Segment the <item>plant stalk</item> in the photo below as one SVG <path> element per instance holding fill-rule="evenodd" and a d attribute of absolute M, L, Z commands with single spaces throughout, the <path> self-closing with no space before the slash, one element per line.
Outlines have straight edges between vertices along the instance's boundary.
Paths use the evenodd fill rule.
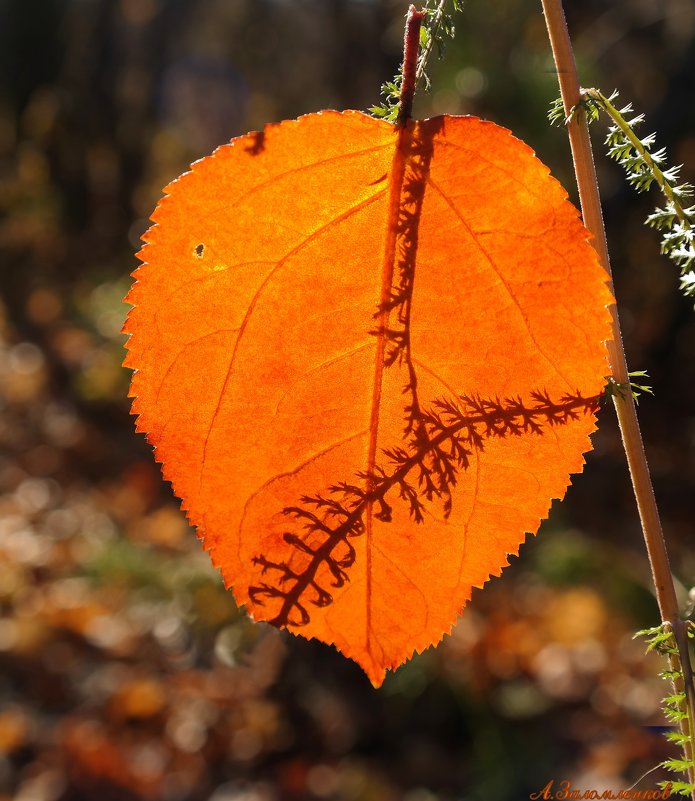
<path fill-rule="evenodd" d="M 683 682 L 675 682 L 676 692 L 685 692 L 688 715 L 681 723 L 681 732 L 689 738 L 684 750 L 688 760 L 693 760 L 693 733 L 690 728 L 695 718 L 695 700 L 693 696 L 693 677 L 688 648 L 686 625 L 681 619 L 675 589 L 637 416 L 635 402 L 631 389 L 617 308 L 614 304 L 611 308 L 613 340 L 608 343 L 609 360 L 613 381 L 625 390 L 612 393 L 644 536 L 662 622 L 671 626 L 676 642 L 683 674 Z M 584 223 L 594 238 L 594 246 L 612 284 L 612 276 L 595 168 L 586 115 L 579 105 L 582 97 L 573 51 L 561 0 L 542 0 L 543 8 L 566 117 L 571 117 L 567 126 Z M 695 773 L 689 770 L 689 782 L 695 784 Z"/>
<path fill-rule="evenodd" d="M 404 56 L 402 68 L 402 79 L 396 126 L 398 128 L 404 128 L 407 122 L 411 118 L 413 103 L 417 80 L 417 68 L 418 62 L 420 29 L 425 15 L 425 11 L 419 11 L 411 3 L 407 14 L 404 38 Z"/>

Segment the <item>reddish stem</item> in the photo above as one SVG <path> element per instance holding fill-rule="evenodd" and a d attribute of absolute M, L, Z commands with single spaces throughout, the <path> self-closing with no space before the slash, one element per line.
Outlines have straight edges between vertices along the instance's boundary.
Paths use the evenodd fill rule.
<path fill-rule="evenodd" d="M 402 80 L 396 126 L 400 128 L 404 127 L 412 115 L 413 100 L 416 86 L 416 76 L 419 47 L 420 30 L 422 22 L 425 17 L 425 11 L 416 9 L 411 3 L 407 14 L 404 39 L 404 57 L 402 69 Z"/>

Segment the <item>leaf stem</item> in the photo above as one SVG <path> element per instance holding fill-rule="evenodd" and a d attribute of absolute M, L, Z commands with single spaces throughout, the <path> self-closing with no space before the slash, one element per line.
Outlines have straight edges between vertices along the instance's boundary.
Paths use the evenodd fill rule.
<path fill-rule="evenodd" d="M 407 14 L 404 39 L 404 55 L 402 71 L 402 79 L 398 111 L 396 122 L 396 127 L 403 128 L 412 115 L 413 100 L 416 87 L 420 33 L 421 24 L 425 16 L 425 11 L 419 11 L 411 4 Z"/>
<path fill-rule="evenodd" d="M 612 393 L 639 513 L 662 621 L 670 625 L 674 633 L 682 666 L 683 686 L 675 689 L 685 693 L 688 716 L 681 721 L 681 732 L 689 738 L 684 748 L 687 759 L 693 763 L 693 723 L 695 719 L 695 700 L 693 696 L 692 668 L 689 657 L 686 627 L 680 617 L 675 589 L 637 416 L 633 393 Z M 566 116 L 570 118 L 567 126 L 584 222 L 594 238 L 594 245 L 612 283 L 612 277 L 597 180 L 585 110 L 579 105 L 582 97 L 573 51 L 561 0 L 542 0 L 543 8 Z M 617 309 L 615 305 L 611 308 L 613 320 L 613 341 L 608 344 L 612 381 L 620 385 L 630 382 Z M 689 770 L 690 783 L 695 783 L 694 770 Z"/>

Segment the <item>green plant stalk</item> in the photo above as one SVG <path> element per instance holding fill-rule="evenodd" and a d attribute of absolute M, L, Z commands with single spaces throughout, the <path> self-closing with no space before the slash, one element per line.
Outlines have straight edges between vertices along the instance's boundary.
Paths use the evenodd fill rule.
<path fill-rule="evenodd" d="M 674 691 L 685 693 L 686 718 L 680 722 L 681 731 L 688 739 L 684 749 L 686 759 L 692 763 L 695 746 L 693 730 L 695 719 L 695 700 L 693 696 L 692 668 L 689 657 L 686 626 L 680 617 L 676 594 L 636 412 L 635 402 L 632 393 L 612 393 L 639 513 L 662 621 L 671 626 L 675 637 L 683 678 L 674 680 Z M 542 0 L 543 8 L 566 115 L 570 119 L 567 126 L 584 222 L 594 238 L 594 245 L 612 284 L 612 275 L 598 189 L 598 185 L 585 111 L 579 107 L 582 97 L 573 51 L 561 0 Z M 617 308 L 612 306 L 613 340 L 608 346 L 613 383 L 624 385 L 630 383 Z M 691 768 L 688 773 L 690 783 L 695 784 L 695 771 Z"/>
<path fill-rule="evenodd" d="M 651 155 L 642 143 L 626 120 L 605 95 L 595 88 L 581 90 L 582 98 L 587 98 L 600 105 L 644 160 L 661 190 L 673 207 L 680 222 L 690 228 L 690 221 L 669 182 L 665 179 L 663 172 L 653 159 Z"/>

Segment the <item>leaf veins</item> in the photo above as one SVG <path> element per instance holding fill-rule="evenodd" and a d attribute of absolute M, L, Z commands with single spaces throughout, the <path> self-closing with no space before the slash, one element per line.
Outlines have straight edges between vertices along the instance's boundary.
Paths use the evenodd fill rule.
<path fill-rule="evenodd" d="M 439 117 L 400 129 L 355 112 L 321 112 L 232 141 L 172 184 L 157 209 L 130 298 L 134 306 L 127 323 L 134 412 L 214 562 L 252 615 L 335 644 L 380 683 L 385 671 L 443 636 L 476 586 L 500 571 L 528 531 L 533 531 L 582 465 L 606 368 L 604 340 L 610 336 L 610 293 L 586 233 L 563 191 L 523 143 L 491 123 L 468 117 Z"/>

